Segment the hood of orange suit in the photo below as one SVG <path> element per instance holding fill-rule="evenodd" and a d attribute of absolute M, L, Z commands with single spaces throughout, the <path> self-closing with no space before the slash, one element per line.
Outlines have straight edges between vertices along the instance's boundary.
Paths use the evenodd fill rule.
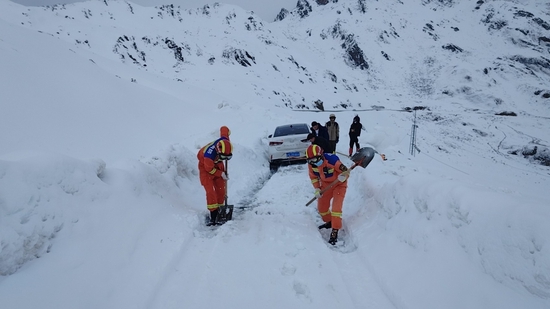
<path fill-rule="evenodd" d="M 229 136 L 231 132 L 230 131 L 228 127 L 226 126 L 222 126 L 220 129 L 220 137 L 224 137 L 228 139 L 229 139 Z"/>

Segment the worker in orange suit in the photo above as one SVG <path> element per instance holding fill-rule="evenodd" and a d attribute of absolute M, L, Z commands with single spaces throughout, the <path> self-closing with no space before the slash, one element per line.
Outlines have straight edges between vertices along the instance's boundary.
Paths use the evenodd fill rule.
<path fill-rule="evenodd" d="M 342 227 L 342 211 L 344 198 L 347 190 L 347 183 L 348 173 L 343 173 L 349 170 L 339 159 L 337 155 L 324 152 L 320 146 L 313 144 L 306 149 L 306 155 L 308 162 L 309 177 L 315 190 L 315 195 L 318 199 L 318 211 L 322 219 L 325 223 L 319 226 L 319 229 L 327 228 L 332 228 L 331 234 L 328 242 L 334 246 L 338 240 L 338 232 Z M 328 188 L 330 184 L 337 180 L 339 181 L 334 185 L 321 194 L 322 190 Z"/>
<path fill-rule="evenodd" d="M 232 156 L 232 145 L 228 139 L 229 131 L 227 128 L 227 136 L 223 136 L 201 148 L 197 154 L 199 175 L 201 184 L 205 189 L 206 193 L 206 198 L 207 208 L 210 212 L 210 221 L 207 225 L 213 225 L 217 224 L 217 219 L 219 212 L 219 207 L 224 205 L 228 176 L 225 170 L 224 160 L 229 160 Z"/>

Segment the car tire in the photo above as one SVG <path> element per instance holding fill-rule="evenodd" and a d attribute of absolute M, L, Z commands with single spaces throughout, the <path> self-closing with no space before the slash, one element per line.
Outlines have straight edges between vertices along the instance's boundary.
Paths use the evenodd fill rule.
<path fill-rule="evenodd" d="M 270 162 L 269 164 L 270 168 L 271 173 L 272 172 L 276 172 L 278 170 L 279 166 L 277 163 Z"/>

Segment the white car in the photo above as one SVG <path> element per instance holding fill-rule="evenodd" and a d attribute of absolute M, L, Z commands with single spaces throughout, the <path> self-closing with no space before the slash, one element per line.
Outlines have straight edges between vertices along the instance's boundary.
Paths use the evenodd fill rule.
<path fill-rule="evenodd" d="M 289 124 L 276 127 L 274 133 L 268 136 L 268 151 L 270 167 L 272 170 L 277 169 L 278 165 L 306 161 L 306 157 L 305 152 L 307 148 L 311 143 L 306 139 L 308 134 L 310 133 L 310 129 L 308 125 L 304 123 L 300 123 L 296 124 Z"/>

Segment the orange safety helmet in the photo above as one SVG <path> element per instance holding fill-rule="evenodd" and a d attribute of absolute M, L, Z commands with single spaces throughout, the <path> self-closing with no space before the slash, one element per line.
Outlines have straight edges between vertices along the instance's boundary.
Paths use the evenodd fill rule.
<path fill-rule="evenodd" d="M 229 140 L 224 139 L 220 139 L 216 145 L 216 149 L 218 153 L 218 155 L 231 156 L 233 148 L 232 145 Z"/>
<path fill-rule="evenodd" d="M 322 148 L 319 146 L 315 144 L 313 144 L 309 146 L 308 147 L 306 150 L 306 155 L 307 159 L 311 159 L 313 158 L 322 156 L 323 152 Z"/>

